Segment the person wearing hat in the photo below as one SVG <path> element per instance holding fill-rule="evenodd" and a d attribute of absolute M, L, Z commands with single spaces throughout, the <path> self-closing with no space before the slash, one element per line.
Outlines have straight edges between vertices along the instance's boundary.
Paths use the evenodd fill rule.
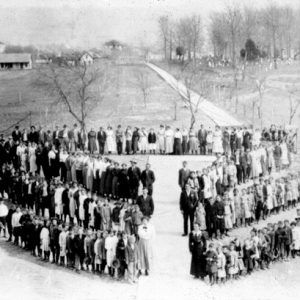
<path fill-rule="evenodd" d="M 135 200 L 137 198 L 138 194 L 138 190 L 140 183 L 141 176 L 141 172 L 139 167 L 137 167 L 137 162 L 134 158 L 132 161 L 131 159 L 131 167 L 129 167 L 128 172 L 129 183 L 129 187 L 131 198 Z"/>

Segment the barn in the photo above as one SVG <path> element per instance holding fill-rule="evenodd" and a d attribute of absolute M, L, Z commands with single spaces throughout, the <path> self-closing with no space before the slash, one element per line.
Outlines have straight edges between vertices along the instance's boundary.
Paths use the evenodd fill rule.
<path fill-rule="evenodd" d="M 1 53 L 0 56 L 0 70 L 21 70 L 32 69 L 32 61 L 31 54 L 27 53 Z"/>

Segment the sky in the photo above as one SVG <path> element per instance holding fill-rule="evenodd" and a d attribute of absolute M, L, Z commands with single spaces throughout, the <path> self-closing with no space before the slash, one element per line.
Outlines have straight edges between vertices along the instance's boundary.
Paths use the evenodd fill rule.
<path fill-rule="evenodd" d="M 17 44 L 24 45 L 31 44 L 39 46 L 50 44 L 64 44 L 70 47 L 90 48 L 95 47 L 100 47 L 103 42 L 113 38 L 129 44 L 138 45 L 155 45 L 158 40 L 158 18 L 162 15 L 168 15 L 174 19 L 193 14 L 200 14 L 205 21 L 212 11 L 221 10 L 224 6 L 224 2 L 237 0 L 0 0 L 0 41 L 9 44 Z M 250 3 L 254 6 L 265 6 L 270 0 L 238 0 L 241 5 Z M 281 4 L 300 5 L 300 0 L 272 0 Z"/>

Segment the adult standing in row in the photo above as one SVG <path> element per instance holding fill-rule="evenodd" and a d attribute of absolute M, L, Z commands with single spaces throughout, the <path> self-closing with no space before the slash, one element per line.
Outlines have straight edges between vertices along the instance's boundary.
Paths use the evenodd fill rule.
<path fill-rule="evenodd" d="M 187 236 L 188 232 L 188 222 L 190 219 L 190 230 L 192 231 L 194 227 L 194 215 L 198 200 L 197 194 L 193 191 L 192 190 L 190 184 L 186 183 L 185 185 L 185 189 L 181 192 L 180 199 L 180 210 L 183 216 L 183 222 L 184 232 L 181 236 Z"/>

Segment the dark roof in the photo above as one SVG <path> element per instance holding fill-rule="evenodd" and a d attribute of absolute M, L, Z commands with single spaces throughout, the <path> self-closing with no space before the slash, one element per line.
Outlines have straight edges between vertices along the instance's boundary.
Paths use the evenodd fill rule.
<path fill-rule="evenodd" d="M 31 54 L 27 53 L 3 53 L 5 54 L 0 54 L 0 63 L 19 63 L 30 62 L 31 60 Z"/>

